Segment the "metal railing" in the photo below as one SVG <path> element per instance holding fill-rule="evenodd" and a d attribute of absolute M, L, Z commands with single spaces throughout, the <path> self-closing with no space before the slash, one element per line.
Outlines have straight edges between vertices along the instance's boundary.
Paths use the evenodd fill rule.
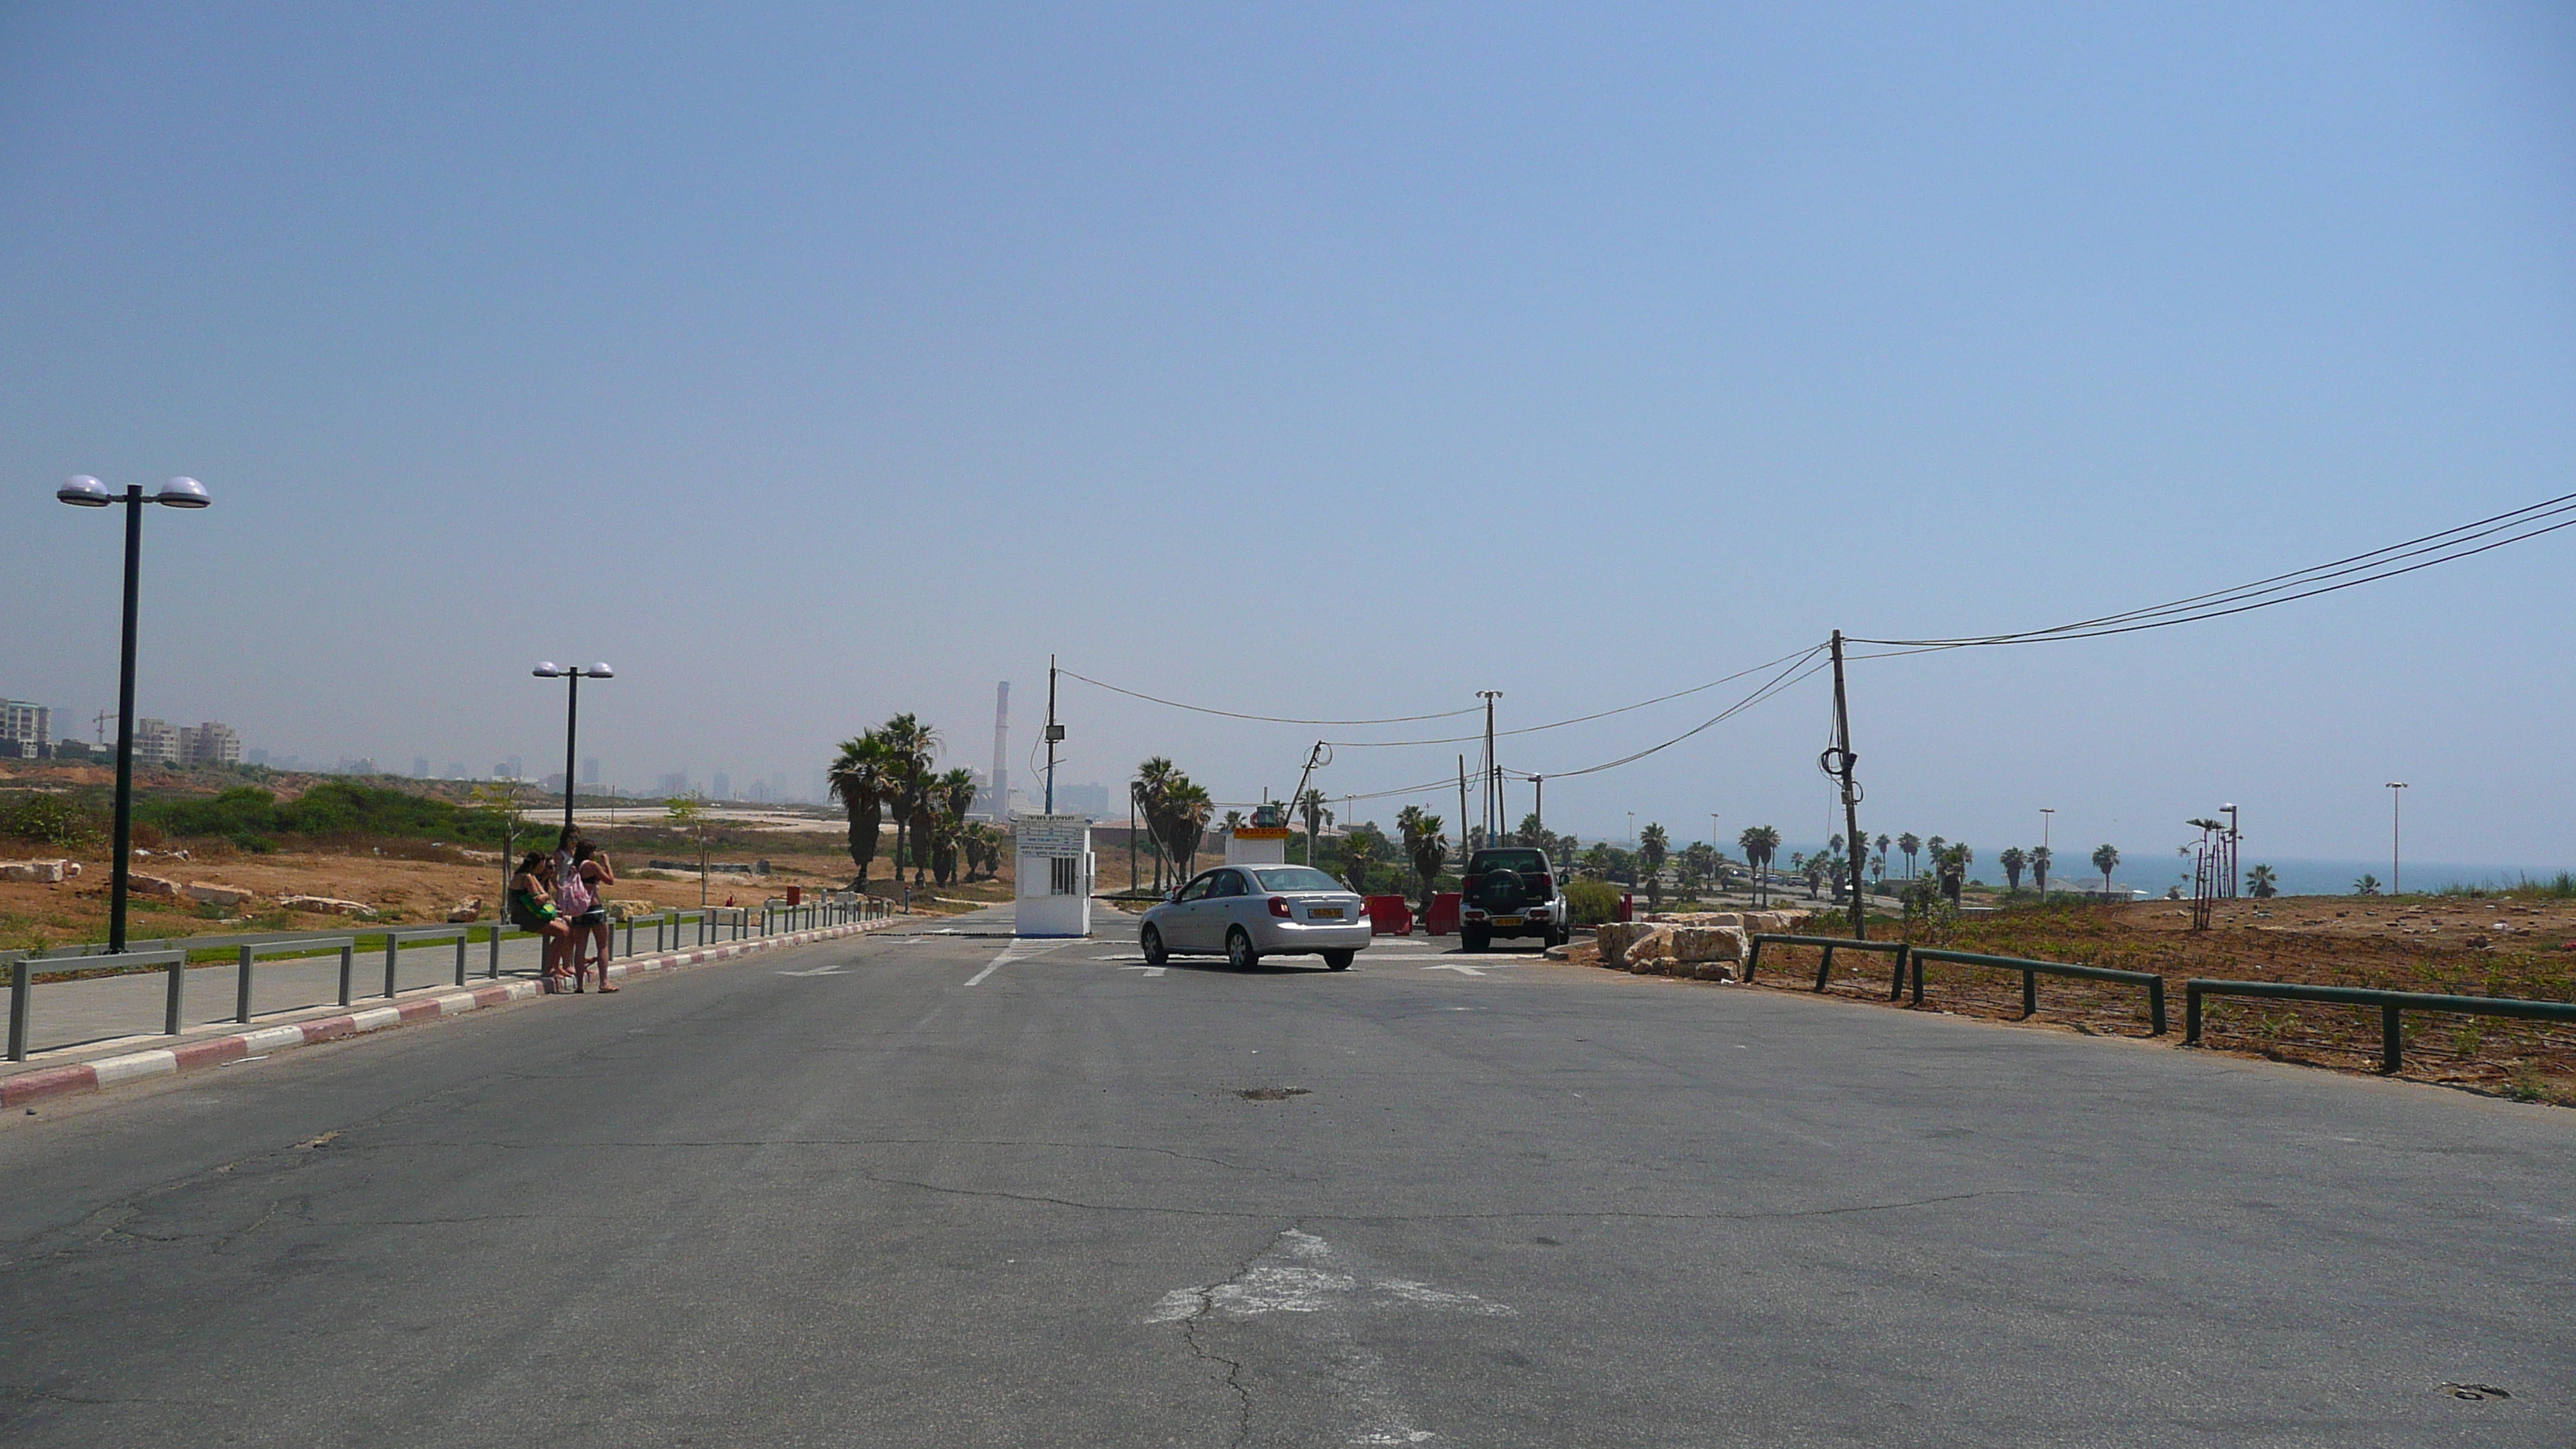
<path fill-rule="evenodd" d="M 1924 1000 L 1924 964 L 1926 960 L 2020 971 L 2023 976 L 2023 1019 L 2035 1014 L 2037 1006 L 2037 976 L 2047 975 L 2142 986 L 2147 989 L 2152 1035 L 2166 1034 L 2165 979 L 2157 973 L 2014 958 L 1932 948 L 1915 948 L 1909 953 L 1912 964 L 1912 1005 L 1920 1008 Z"/>
<path fill-rule="evenodd" d="M 165 1010 L 165 1035 L 178 1035 L 181 1030 L 187 960 L 186 951 L 127 952 L 107 959 L 123 967 L 166 967 L 168 976 Z M 9 963 L 11 985 L 8 1037 L 8 1061 L 26 1061 L 32 1010 L 34 964 L 24 957 Z"/>
<path fill-rule="evenodd" d="M 462 926 L 441 926 L 407 929 L 389 929 L 385 932 L 383 997 L 390 999 L 398 994 L 397 976 L 399 953 L 406 938 L 416 942 L 429 942 L 453 939 L 455 943 L 454 985 L 462 986 L 467 982 L 469 928 Z M 351 1004 L 345 973 L 340 1005 Z"/>
<path fill-rule="evenodd" d="M 1747 984 L 1753 983 L 1762 945 L 1767 943 L 1780 946 L 1808 946 L 1821 948 L 1822 960 L 1816 975 L 1814 990 L 1820 993 L 1826 989 L 1835 950 L 1890 953 L 1894 958 L 1889 998 L 1892 1002 L 1903 996 L 1910 946 L 1904 942 L 1883 942 L 1775 933 L 1757 933 L 1751 936 L 1745 964 L 1744 979 Z"/>
<path fill-rule="evenodd" d="M 306 939 L 288 943 L 244 944 L 238 947 L 238 955 L 235 1022 L 245 1024 L 253 1021 L 253 987 L 255 962 L 262 956 L 321 954 L 336 945 L 340 958 L 338 981 L 338 1005 L 350 1004 L 356 937 Z"/>
<path fill-rule="evenodd" d="M 2576 1002 L 2469 996 L 2288 983 L 2195 979 L 2186 981 L 2186 1047 L 2201 1044 L 2204 996 L 2289 1000 L 2326 1004 L 2379 1007 L 2382 1015 L 2382 1067 L 2390 1075 L 2401 1070 L 2403 1051 L 2402 1013 L 2409 1010 L 2576 1023 Z"/>

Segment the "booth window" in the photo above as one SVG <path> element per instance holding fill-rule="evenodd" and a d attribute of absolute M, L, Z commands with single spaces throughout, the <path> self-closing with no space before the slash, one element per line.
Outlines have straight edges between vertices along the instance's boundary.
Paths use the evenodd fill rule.
<path fill-rule="evenodd" d="M 1050 894 L 1059 896 L 1080 894 L 1078 877 L 1079 859 L 1068 856 L 1050 857 Z"/>

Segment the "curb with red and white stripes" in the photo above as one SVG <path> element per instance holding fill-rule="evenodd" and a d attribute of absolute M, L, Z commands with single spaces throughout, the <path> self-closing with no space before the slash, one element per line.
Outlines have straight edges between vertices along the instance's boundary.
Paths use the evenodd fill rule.
<path fill-rule="evenodd" d="M 429 1020 L 446 1018 L 544 994 L 538 981 L 524 980 L 422 996 L 348 1014 L 210 1037 L 173 1046 L 0 1077 L 0 1107 L 13 1107 L 36 1100 L 98 1091 L 124 1082 L 181 1073 Z M 850 937 L 907 920 L 901 916 L 677 952 L 610 964 L 607 972 L 614 979 L 670 971 L 760 952 Z"/>

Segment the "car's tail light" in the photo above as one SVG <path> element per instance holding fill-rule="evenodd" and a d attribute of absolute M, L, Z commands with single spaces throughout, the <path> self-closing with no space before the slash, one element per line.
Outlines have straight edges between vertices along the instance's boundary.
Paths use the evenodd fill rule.
<path fill-rule="evenodd" d="M 1470 874 L 1462 877 L 1461 890 L 1462 895 L 1473 895 L 1482 876 Z"/>
<path fill-rule="evenodd" d="M 1535 877 L 1535 888 L 1538 894 L 1543 896 L 1552 895 L 1554 889 L 1552 877 L 1544 873 Z"/>
<path fill-rule="evenodd" d="M 1274 895 L 1268 899 L 1267 903 L 1270 914 L 1283 919 L 1290 918 L 1291 910 L 1289 902 L 1283 897 Z"/>

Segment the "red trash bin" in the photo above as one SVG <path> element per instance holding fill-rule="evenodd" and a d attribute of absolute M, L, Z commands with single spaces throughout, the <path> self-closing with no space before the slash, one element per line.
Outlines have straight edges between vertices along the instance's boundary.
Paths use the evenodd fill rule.
<path fill-rule="evenodd" d="M 1433 896 L 1425 922 L 1426 933 L 1435 936 L 1455 935 L 1459 926 L 1462 897 L 1460 892 L 1438 892 Z"/>
<path fill-rule="evenodd" d="M 1374 934 L 1410 936 L 1413 930 L 1413 918 L 1409 902 L 1402 895 L 1374 895 L 1365 898 L 1365 908 L 1373 926 Z"/>
<path fill-rule="evenodd" d="M 1634 917 L 1634 901 L 1633 892 L 1623 892 L 1620 899 L 1618 920 L 1623 923 L 1631 922 Z"/>
<path fill-rule="evenodd" d="M 788 885 L 786 889 L 786 904 L 790 907 L 797 907 L 802 905 L 802 887 L 797 885 Z"/>

